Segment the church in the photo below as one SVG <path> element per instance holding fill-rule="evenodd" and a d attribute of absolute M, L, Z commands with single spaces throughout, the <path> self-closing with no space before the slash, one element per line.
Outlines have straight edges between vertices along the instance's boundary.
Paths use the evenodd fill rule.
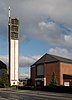
<path fill-rule="evenodd" d="M 57 86 L 72 86 L 72 60 L 70 59 L 65 58 L 58 56 L 45 53 L 47 54 L 44 55 L 32 65 L 31 66 L 31 79 L 32 85 L 37 86 L 49 86 L 51 81 L 52 75 L 54 73 L 55 73 L 57 84 Z"/>

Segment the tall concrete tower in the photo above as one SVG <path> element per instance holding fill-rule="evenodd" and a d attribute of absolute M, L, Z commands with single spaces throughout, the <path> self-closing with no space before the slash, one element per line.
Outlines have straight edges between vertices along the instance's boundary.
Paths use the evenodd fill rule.
<path fill-rule="evenodd" d="M 10 83 L 11 87 L 13 85 L 18 85 L 18 81 L 19 71 L 19 19 L 16 17 L 11 17 L 10 14 L 10 6 L 9 9 L 9 26 L 8 24 L 9 28 L 9 73 L 10 79 Z"/>

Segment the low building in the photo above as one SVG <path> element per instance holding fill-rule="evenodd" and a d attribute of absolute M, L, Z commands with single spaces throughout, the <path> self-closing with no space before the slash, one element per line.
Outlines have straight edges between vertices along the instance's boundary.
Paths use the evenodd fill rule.
<path fill-rule="evenodd" d="M 19 79 L 19 86 L 30 86 L 31 84 L 31 79 L 27 78 L 23 79 Z"/>
<path fill-rule="evenodd" d="M 0 59 L 0 79 L 2 77 L 3 73 L 7 73 L 7 67 L 5 63 L 3 63 Z"/>
<path fill-rule="evenodd" d="M 72 86 L 72 60 L 65 58 L 49 54 L 46 54 L 43 56 L 31 66 L 31 81 L 32 85 L 36 86 L 40 85 L 41 86 L 46 86 L 50 85 L 50 84 L 52 77 L 53 72 L 54 72 L 56 77 L 57 83 L 58 86 L 62 85 L 67 86 Z"/>

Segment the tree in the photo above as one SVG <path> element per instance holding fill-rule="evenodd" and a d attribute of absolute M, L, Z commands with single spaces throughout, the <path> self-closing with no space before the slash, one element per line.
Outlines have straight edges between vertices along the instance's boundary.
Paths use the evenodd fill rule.
<path fill-rule="evenodd" d="M 54 72 L 53 72 L 50 84 L 50 86 L 57 86 L 57 82 L 56 77 Z"/>
<path fill-rule="evenodd" d="M 9 86 L 9 78 L 7 73 L 5 71 L 4 73 L 3 71 L 2 76 L 0 79 L 0 85 L 5 86 L 3 87 Z"/>

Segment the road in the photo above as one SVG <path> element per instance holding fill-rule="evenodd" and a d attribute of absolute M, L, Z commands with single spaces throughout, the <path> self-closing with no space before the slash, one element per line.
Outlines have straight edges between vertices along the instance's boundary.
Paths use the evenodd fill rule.
<path fill-rule="evenodd" d="M 58 93 L 47 92 L 37 91 L 21 90 L 17 90 L 13 91 L 7 90 L 6 91 L 0 90 L 0 100 L 72 100 L 72 94 Z"/>

